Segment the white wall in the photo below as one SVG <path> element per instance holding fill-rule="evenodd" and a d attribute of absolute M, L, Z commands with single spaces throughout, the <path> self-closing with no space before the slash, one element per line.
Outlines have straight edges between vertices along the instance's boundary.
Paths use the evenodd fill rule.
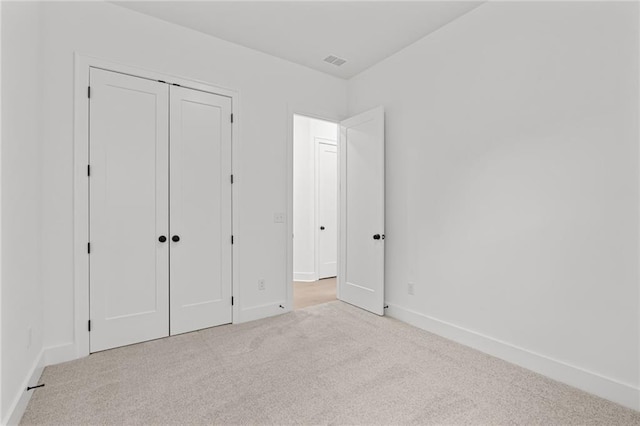
<path fill-rule="evenodd" d="M 240 166 L 235 172 L 234 194 L 238 201 L 239 233 L 235 237 L 238 250 L 241 320 L 282 313 L 278 305 L 285 303 L 287 291 L 286 274 L 286 224 L 274 223 L 274 213 L 287 211 L 287 188 L 286 145 L 289 122 L 288 111 L 293 107 L 323 115 L 344 116 L 346 108 L 346 82 L 301 66 L 107 3 L 78 2 L 74 3 L 47 3 L 43 7 L 45 97 L 44 102 L 44 160 L 42 181 L 44 190 L 43 253 L 43 274 L 45 290 L 45 346 L 50 347 L 47 361 L 54 362 L 74 356 L 73 233 L 73 112 L 74 52 L 187 78 L 199 80 L 240 91 L 240 111 L 234 129 L 240 132 L 240 145 L 233 150 Z M 259 292 L 257 283 L 260 278 L 266 279 L 266 289 Z"/>
<path fill-rule="evenodd" d="M 387 110 L 387 235 L 386 294 L 393 315 L 629 405 L 638 405 L 638 145 L 638 9 L 633 3 L 488 3 L 349 81 L 349 113 L 356 113 L 382 103 Z M 239 217 L 240 304 L 245 319 L 275 314 L 286 297 L 286 226 L 273 223 L 273 213 L 286 211 L 286 146 L 290 109 L 330 116 L 345 116 L 347 82 L 107 3 L 46 3 L 40 18 L 37 4 L 2 2 L 2 352 L 1 413 L 4 417 L 36 364 L 43 342 L 55 362 L 74 356 L 73 233 L 73 52 L 77 52 L 240 90 L 241 106 L 238 119 L 240 170 L 236 170 Z M 32 348 L 26 349 L 26 327 L 32 327 Z M 415 297 L 407 294 L 407 282 L 416 282 Z M 266 291 L 257 291 L 257 279 L 266 278 Z M 44 319 L 39 307 L 44 296 Z M 43 113 L 43 129 L 37 124 Z"/>
<path fill-rule="evenodd" d="M 293 276 L 295 281 L 318 281 L 318 273 L 316 261 L 316 243 L 315 239 L 317 235 L 316 210 L 316 170 L 317 138 L 332 141 L 337 141 L 338 124 L 303 116 L 297 114 L 294 118 L 293 160 L 293 192 L 293 232 L 294 236 L 293 245 Z"/>
<path fill-rule="evenodd" d="M 639 362 L 638 225 L 638 7 L 636 3 L 578 2 L 488 2 L 349 81 L 349 113 L 353 114 L 381 104 L 386 108 L 387 149 L 386 296 L 389 314 L 638 409 Z M 415 296 L 408 295 L 408 282 L 415 282 Z"/>
<path fill-rule="evenodd" d="M 33 3 L 2 2 L 2 73 L 1 83 L 2 87 L 1 198 L 2 211 L 1 226 L 1 281 L 2 285 L 1 318 L 2 330 L 0 421 L 5 425 L 14 410 L 24 409 L 27 381 L 39 367 L 43 338 L 43 296 L 40 271 L 41 221 L 41 119 L 42 84 L 41 79 L 41 38 L 40 5 Z M 29 328 L 32 334 L 29 342 Z"/>
<path fill-rule="evenodd" d="M 311 194 L 315 191 L 314 158 L 310 135 L 310 118 L 304 116 L 296 115 L 294 119 L 293 160 L 293 266 L 293 280 L 298 281 L 314 281 L 318 278 L 315 269 L 315 242 L 313 233 L 315 225 L 315 201 Z"/>

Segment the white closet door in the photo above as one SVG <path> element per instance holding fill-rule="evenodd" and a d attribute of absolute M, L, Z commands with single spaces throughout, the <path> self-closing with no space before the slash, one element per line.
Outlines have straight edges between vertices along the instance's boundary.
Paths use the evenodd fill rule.
<path fill-rule="evenodd" d="M 318 221 L 319 225 L 318 234 L 318 271 L 320 279 L 337 276 L 337 261 L 338 239 L 337 218 L 338 214 L 337 207 L 338 198 L 337 163 L 337 149 L 336 145 L 322 143 L 318 143 L 318 174 Z"/>
<path fill-rule="evenodd" d="M 160 242 L 159 237 L 168 235 L 168 86 L 157 82 L 92 68 L 90 72 L 91 97 L 90 102 L 90 249 L 90 317 L 91 321 L 90 350 L 93 352 L 167 336 L 169 332 L 168 300 L 168 266 L 169 244 Z"/>
<path fill-rule="evenodd" d="M 179 87 L 172 86 L 170 90 L 170 199 L 171 265 L 170 269 L 171 331 L 172 335 L 232 322 L 231 297 L 232 293 L 231 198 L 231 98 Z"/>
<path fill-rule="evenodd" d="M 338 289 L 339 299 L 380 315 L 384 315 L 384 241 L 385 183 L 384 166 L 385 162 L 384 111 L 382 107 L 374 109 L 350 118 L 341 122 L 341 132 L 338 144 L 340 152 L 340 258 L 340 272 L 338 280 Z"/>

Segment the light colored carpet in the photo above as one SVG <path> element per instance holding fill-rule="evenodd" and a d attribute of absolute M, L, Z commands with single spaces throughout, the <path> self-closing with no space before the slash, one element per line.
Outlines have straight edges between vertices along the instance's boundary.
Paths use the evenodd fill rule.
<path fill-rule="evenodd" d="M 336 278 L 330 278 L 312 282 L 293 282 L 294 305 L 294 309 L 299 309 L 336 300 Z"/>
<path fill-rule="evenodd" d="M 508 363 L 391 319 L 376 316 L 340 302 L 331 302 L 268 319 L 237 325 L 225 326 L 98 353 L 82 359 L 46 368 L 41 379 L 47 386 L 36 390 L 23 419 L 23 424 L 387 424 L 524 424 L 528 425 L 573 424 L 640 425 L 640 413 L 587 394 Z"/>

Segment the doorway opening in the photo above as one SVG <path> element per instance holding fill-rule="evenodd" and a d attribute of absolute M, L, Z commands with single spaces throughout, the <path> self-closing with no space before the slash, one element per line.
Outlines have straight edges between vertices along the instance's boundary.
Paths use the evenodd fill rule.
<path fill-rule="evenodd" d="M 338 193 L 339 188 L 338 175 L 338 141 L 339 127 L 337 123 L 302 115 L 294 114 L 293 123 L 293 308 L 299 309 L 336 300 L 338 267 Z"/>

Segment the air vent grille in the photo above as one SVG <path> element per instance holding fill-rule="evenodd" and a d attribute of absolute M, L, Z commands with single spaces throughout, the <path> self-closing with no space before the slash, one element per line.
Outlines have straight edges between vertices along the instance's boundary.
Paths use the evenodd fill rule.
<path fill-rule="evenodd" d="M 325 58 L 324 57 L 324 61 L 334 65 L 336 66 L 340 66 L 344 64 L 346 61 L 346 60 L 333 55 L 330 55 Z"/>

